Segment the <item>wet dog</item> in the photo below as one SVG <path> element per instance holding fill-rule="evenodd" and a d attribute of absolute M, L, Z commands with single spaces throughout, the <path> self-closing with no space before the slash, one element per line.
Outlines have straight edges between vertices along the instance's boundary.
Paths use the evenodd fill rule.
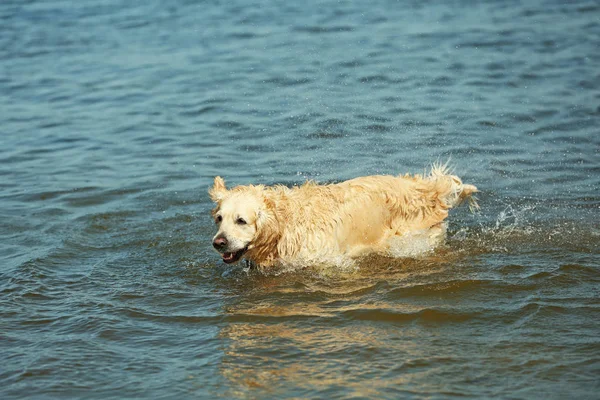
<path fill-rule="evenodd" d="M 475 186 L 463 183 L 461 179 L 449 173 L 444 166 L 434 166 L 428 175 L 380 176 L 360 177 L 339 183 L 322 185 L 311 182 L 295 187 L 254 185 L 240 186 L 227 189 L 222 177 L 216 177 L 209 194 L 216 206 L 212 213 L 219 230 L 213 239 L 213 246 L 221 254 L 224 263 L 234 263 L 243 258 L 261 267 L 284 265 L 336 264 L 374 253 L 392 256 L 413 255 L 414 251 L 432 249 L 445 239 L 447 211 L 468 199 L 472 207 L 478 207 L 472 194 L 478 191 Z"/>

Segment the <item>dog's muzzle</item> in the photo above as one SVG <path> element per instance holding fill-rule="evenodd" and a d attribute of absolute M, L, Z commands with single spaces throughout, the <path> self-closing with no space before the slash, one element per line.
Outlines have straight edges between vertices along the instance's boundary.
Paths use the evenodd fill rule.
<path fill-rule="evenodd" d="M 218 235 L 213 241 L 213 246 L 217 251 L 221 253 L 223 261 L 228 264 L 238 262 L 244 254 L 248 249 L 248 246 L 241 249 L 233 252 L 227 251 L 230 244 L 226 237 L 223 235 Z"/>
<path fill-rule="evenodd" d="M 247 247 L 244 248 L 235 252 L 223 252 L 222 254 L 222 258 L 224 262 L 228 264 L 233 263 L 239 261 L 247 250 Z"/>

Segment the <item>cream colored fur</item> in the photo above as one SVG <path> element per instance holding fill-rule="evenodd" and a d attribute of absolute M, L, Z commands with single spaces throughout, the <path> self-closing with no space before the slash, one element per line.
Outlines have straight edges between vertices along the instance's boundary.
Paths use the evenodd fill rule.
<path fill-rule="evenodd" d="M 316 263 L 343 263 L 361 256 L 374 253 L 396 256 L 408 255 L 435 247 L 445 239 L 445 221 L 449 209 L 469 198 L 471 207 L 478 207 L 471 195 L 478 190 L 475 186 L 462 183 L 461 179 L 448 173 L 445 166 L 434 166 L 428 176 L 370 176 L 357 178 L 335 184 L 319 185 L 310 181 L 298 187 L 251 185 L 234 187 L 228 191 L 222 178 L 216 176 L 213 187 L 209 191 L 210 197 L 216 204 L 213 214 L 220 228 L 215 238 L 220 236 L 228 239 L 228 247 L 219 251 L 235 252 L 262 267 L 278 265 L 308 265 Z"/>

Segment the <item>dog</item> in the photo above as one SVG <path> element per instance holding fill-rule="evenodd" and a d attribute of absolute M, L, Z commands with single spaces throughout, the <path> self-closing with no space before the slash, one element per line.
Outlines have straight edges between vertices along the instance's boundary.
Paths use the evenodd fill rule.
<path fill-rule="evenodd" d="M 472 208 L 479 208 L 472 194 L 478 191 L 475 186 L 463 183 L 461 179 L 449 173 L 446 166 L 434 165 L 428 175 L 396 176 L 383 175 L 359 177 L 339 183 L 321 185 L 311 181 L 295 187 L 254 185 L 238 186 L 228 189 L 220 176 L 215 177 L 209 196 L 216 206 L 211 213 L 219 229 L 213 239 L 213 246 L 221 255 L 224 262 L 231 265 L 243 258 L 261 268 L 286 265 L 305 266 L 317 264 L 334 264 L 359 258 L 371 254 L 380 254 L 394 257 L 413 254 L 405 249 L 418 242 L 417 252 L 434 248 L 445 240 L 447 211 L 468 199 Z"/>

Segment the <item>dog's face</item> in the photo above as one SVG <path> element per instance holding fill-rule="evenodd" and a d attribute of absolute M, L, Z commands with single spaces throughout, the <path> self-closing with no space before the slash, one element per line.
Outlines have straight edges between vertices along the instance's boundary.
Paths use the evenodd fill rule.
<path fill-rule="evenodd" d="M 224 182 L 220 177 L 216 177 L 213 188 L 209 190 L 210 197 L 218 206 L 211 212 L 219 230 L 213 239 L 213 246 L 222 256 L 223 261 L 227 263 L 234 263 L 241 259 L 246 252 L 254 247 L 265 211 L 264 201 L 259 195 L 258 189 L 254 187 L 238 187 L 231 190 L 227 190 Z"/>

